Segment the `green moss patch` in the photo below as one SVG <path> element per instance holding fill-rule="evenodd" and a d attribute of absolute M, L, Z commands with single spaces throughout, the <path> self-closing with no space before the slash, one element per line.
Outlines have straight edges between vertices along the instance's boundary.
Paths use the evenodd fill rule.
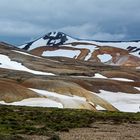
<path fill-rule="evenodd" d="M 88 127 L 95 122 L 99 121 L 103 121 L 106 122 L 110 121 L 116 124 L 118 124 L 126 122 L 131 123 L 135 123 L 136 121 L 140 121 L 140 113 L 132 113 L 112 112 L 94 112 L 86 110 L 63 109 L 49 108 L 29 107 L 4 106 L 0 106 L 0 135 L 14 135 L 21 134 L 32 135 L 36 135 L 55 136 L 55 132 L 58 131 L 69 131 L 69 129 L 74 128 Z"/>

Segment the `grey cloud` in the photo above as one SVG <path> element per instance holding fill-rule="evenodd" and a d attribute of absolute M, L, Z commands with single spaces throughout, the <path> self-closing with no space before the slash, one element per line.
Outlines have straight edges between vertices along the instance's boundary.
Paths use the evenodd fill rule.
<path fill-rule="evenodd" d="M 65 32 L 70 35 L 72 36 L 72 35 L 76 37 L 85 38 L 85 37 L 88 38 L 91 36 L 92 36 L 93 33 L 96 33 L 100 31 L 100 27 L 96 25 L 92 24 L 90 24 L 86 23 L 86 24 L 74 26 L 67 26 L 59 29 L 59 31 L 61 31 Z"/>
<path fill-rule="evenodd" d="M 94 38 L 96 40 L 101 40 L 99 39 L 106 40 L 124 40 L 125 38 L 125 34 L 113 34 L 101 32 L 95 34 L 91 37 Z"/>
<path fill-rule="evenodd" d="M 139 9 L 140 1 L 138 0 L 0 0 L 0 39 L 4 36 L 8 38 L 15 36 L 15 40 L 13 42 L 17 39 L 22 38 L 28 37 L 30 38 L 39 36 L 47 32 L 56 30 L 63 31 L 73 36 L 77 37 L 97 39 L 104 40 L 113 40 L 126 39 L 124 40 L 131 39 L 136 39 L 140 38 L 140 26 L 139 28 L 140 20 L 140 7 Z"/>
<path fill-rule="evenodd" d="M 4 27 L 5 28 L 1 28 L 0 31 L 1 34 L 5 35 L 14 36 L 12 35 L 17 36 L 15 35 L 24 36 L 22 35 L 30 36 L 34 34 L 38 34 L 40 32 L 44 30 L 40 27 L 33 24 L 26 22 L 28 23 L 24 22 L 17 21 L 7 20 L 3 20 L 5 21 L 0 21 L 0 27 Z"/>

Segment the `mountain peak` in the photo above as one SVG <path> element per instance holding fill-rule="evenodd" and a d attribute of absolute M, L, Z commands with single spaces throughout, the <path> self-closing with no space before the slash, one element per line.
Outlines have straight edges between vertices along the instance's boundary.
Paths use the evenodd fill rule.
<path fill-rule="evenodd" d="M 63 35 L 67 36 L 65 33 L 56 31 L 53 31 L 48 33 L 43 37 L 47 36 L 52 37 L 54 37 L 58 35 L 63 36 Z"/>
<path fill-rule="evenodd" d="M 20 46 L 19 47 L 25 50 L 30 50 L 39 46 L 55 46 L 55 47 L 60 45 L 64 45 L 66 43 L 70 43 L 72 41 L 77 40 L 73 38 L 62 32 L 58 32 L 54 31 L 55 32 L 50 32 L 46 34 L 40 38 L 36 39 L 37 40 L 32 41 Z"/>
<path fill-rule="evenodd" d="M 48 40 L 47 45 L 51 46 L 62 45 L 67 41 L 68 41 L 68 37 L 65 33 L 61 32 L 50 32 L 43 37 L 44 40 Z"/>

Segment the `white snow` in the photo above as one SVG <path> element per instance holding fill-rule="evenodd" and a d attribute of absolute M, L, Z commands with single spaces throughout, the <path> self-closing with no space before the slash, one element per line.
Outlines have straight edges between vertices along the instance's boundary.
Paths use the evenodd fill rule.
<path fill-rule="evenodd" d="M 72 47 L 80 49 L 89 49 L 90 52 L 89 53 L 86 57 L 85 60 L 88 60 L 90 58 L 93 51 L 99 49 L 95 47 L 97 46 L 89 45 L 78 45 L 74 46 L 69 46 Z"/>
<path fill-rule="evenodd" d="M 21 49 L 23 48 L 28 44 L 24 44 L 17 47 Z"/>
<path fill-rule="evenodd" d="M 51 40 L 50 43 L 55 44 L 59 43 L 61 40 L 62 39 L 57 39 L 55 40 Z"/>
<path fill-rule="evenodd" d="M 53 37 L 54 37 L 59 33 L 57 32 L 51 32 L 50 36 Z"/>
<path fill-rule="evenodd" d="M 80 53 L 80 51 L 78 50 L 66 50 L 58 49 L 60 50 L 50 51 L 44 51 L 42 55 L 43 56 L 56 56 L 65 57 L 74 58 L 76 56 L 77 57 Z"/>
<path fill-rule="evenodd" d="M 76 41 L 79 41 L 69 36 L 67 36 L 68 41 L 67 39 L 66 43 L 78 42 Z"/>
<path fill-rule="evenodd" d="M 17 70 L 25 71 L 31 73 L 39 75 L 55 75 L 51 73 L 49 73 L 38 71 L 32 70 L 27 68 L 20 63 L 19 63 L 15 61 L 11 61 L 9 57 L 5 55 L 0 54 L 0 68 L 4 68 L 8 69 Z"/>
<path fill-rule="evenodd" d="M 90 78 L 96 78 L 107 79 L 114 80 L 123 81 L 130 82 L 134 82 L 134 80 L 132 80 L 124 78 L 109 78 L 102 75 L 98 73 L 95 73 L 95 76 Z"/>
<path fill-rule="evenodd" d="M 95 73 L 95 76 L 91 78 L 101 78 L 105 79 L 108 78 L 98 73 Z"/>
<path fill-rule="evenodd" d="M 126 112 L 140 112 L 140 94 L 132 94 L 124 93 L 120 92 L 116 93 L 108 91 L 100 90 L 100 93 L 98 94 L 97 95 L 102 98 L 104 99 L 110 103 L 114 106 L 121 111 Z"/>
<path fill-rule="evenodd" d="M 84 97 L 74 96 L 70 96 L 62 95 L 57 93 L 44 90 L 30 88 L 30 90 L 31 90 L 41 95 L 46 96 L 46 98 L 33 98 L 23 99 L 25 100 L 9 103 L 7 103 L 3 101 L 0 101 L 0 104 L 9 105 L 26 106 L 32 106 L 47 107 L 51 107 L 64 108 L 63 104 L 64 105 L 65 103 L 65 108 L 74 108 L 78 107 L 83 104 L 82 103 L 86 102 L 86 100 Z M 118 109 L 123 112 L 140 112 L 140 94 L 130 94 L 119 92 L 118 93 L 102 90 L 100 90 L 100 93 L 96 95 L 107 101 L 112 104 L 112 105 Z M 95 109 L 102 110 L 104 109 L 98 105 Z M 140 89 L 139 86 L 138 89 Z M 136 86 L 135 88 L 137 88 Z"/>
<path fill-rule="evenodd" d="M 67 108 L 73 107 L 73 108 L 80 104 L 77 103 L 82 103 L 86 102 L 86 99 L 82 97 L 74 96 L 68 96 L 59 94 L 54 92 L 50 92 L 45 90 L 33 89 L 31 88 L 29 89 L 41 95 L 48 97 L 49 98 L 31 98 L 27 99 L 17 102 L 10 103 L 6 103 L 2 101 L 0 102 L 1 104 L 14 105 L 34 106 L 49 107 L 54 107 L 63 108 L 63 104 L 65 104 L 65 107 L 69 107 Z M 122 93 L 120 92 L 116 93 L 108 91 L 100 90 L 100 94 L 95 94 L 103 99 L 104 99 L 110 103 L 114 106 L 121 111 L 126 112 L 140 112 L 140 94 L 132 94 Z M 96 108 L 99 110 L 103 110 L 103 108 L 98 105 Z"/>
<path fill-rule="evenodd" d="M 41 95 L 43 95 L 47 97 L 53 97 L 51 96 L 64 99 L 73 99 L 85 101 L 87 100 L 83 97 L 75 96 L 76 95 L 70 96 L 64 95 L 56 93 L 57 92 L 52 92 L 45 90 L 35 89 L 31 88 L 29 89 Z"/>
<path fill-rule="evenodd" d="M 135 87 L 136 89 L 140 91 L 140 87 Z"/>
<path fill-rule="evenodd" d="M 136 67 L 136 69 L 140 69 L 140 67 Z"/>
<path fill-rule="evenodd" d="M 112 56 L 108 54 L 104 54 L 102 55 L 98 55 L 98 58 L 102 61 L 100 62 L 104 62 L 103 63 L 108 61 L 112 59 Z"/>
<path fill-rule="evenodd" d="M 41 38 L 40 39 L 34 42 L 33 43 L 30 47 L 28 51 L 29 51 L 36 48 L 36 47 L 45 46 L 46 46 L 46 44 L 48 40 L 43 40 L 45 39 Z"/>
<path fill-rule="evenodd" d="M 134 82 L 134 80 L 132 80 L 124 78 L 109 78 L 109 79 L 122 81 Z"/>
<path fill-rule="evenodd" d="M 34 106 L 38 107 L 36 106 L 41 107 L 56 107 L 63 108 L 63 105 L 61 103 L 45 98 L 27 98 L 29 99 L 25 99 L 21 101 L 9 103 L 3 102 L 5 101 L 0 101 L 0 104 L 9 105 L 26 106 Z"/>
<path fill-rule="evenodd" d="M 45 96 L 50 99 L 53 100 L 57 101 L 58 102 L 62 103 L 64 109 L 65 108 L 82 108 L 80 109 L 85 108 L 82 106 L 86 103 L 86 99 L 84 97 L 74 96 L 75 95 L 71 96 L 63 95 L 57 93 L 44 90 L 34 89 L 31 88 L 29 89 L 41 95 Z"/>

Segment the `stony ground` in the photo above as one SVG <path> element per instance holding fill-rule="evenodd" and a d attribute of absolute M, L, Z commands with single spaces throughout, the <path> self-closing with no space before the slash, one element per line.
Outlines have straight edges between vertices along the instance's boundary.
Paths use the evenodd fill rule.
<path fill-rule="evenodd" d="M 140 140 L 140 132 L 139 134 L 140 128 L 140 122 L 139 122 L 132 124 L 128 123 L 118 124 L 113 124 L 109 122 L 97 122 L 93 124 L 91 128 L 80 128 L 72 129 L 68 132 L 63 132 L 59 133 L 61 140 Z"/>

